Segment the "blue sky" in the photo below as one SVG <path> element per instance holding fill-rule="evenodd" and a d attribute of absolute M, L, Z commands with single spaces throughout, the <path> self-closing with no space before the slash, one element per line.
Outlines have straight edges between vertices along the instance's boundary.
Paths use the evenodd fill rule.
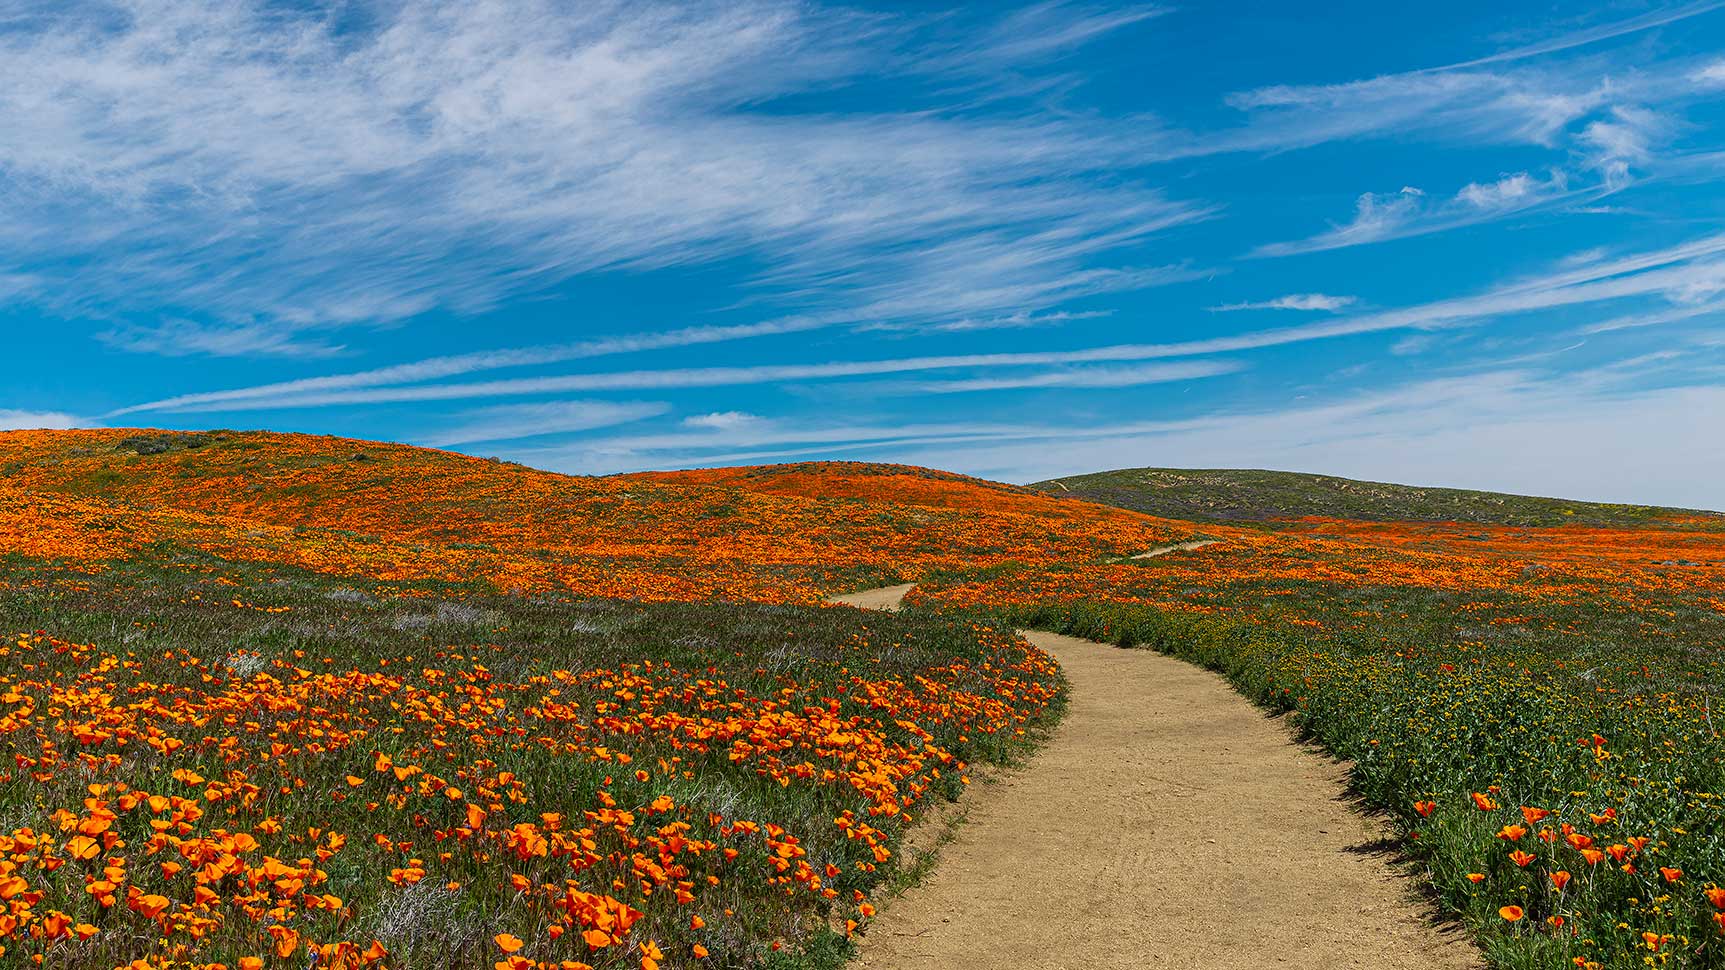
<path fill-rule="evenodd" d="M 779 3 L 142 3 L 21 5 L 0 14 L 0 323 L 13 363 L 0 395 L 0 425 L 266 428 L 410 441 L 585 473 L 818 458 L 907 461 L 1016 481 L 1122 466 L 1267 467 L 1581 497 L 1725 508 L 1725 3 L 1447 4 L 1229 4 L 836 5 Z"/>

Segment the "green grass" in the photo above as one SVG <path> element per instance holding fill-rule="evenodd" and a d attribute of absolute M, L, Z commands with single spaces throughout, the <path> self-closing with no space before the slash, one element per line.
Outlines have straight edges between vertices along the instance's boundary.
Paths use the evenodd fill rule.
<path fill-rule="evenodd" d="M 1027 486 L 1047 493 L 1081 498 L 1163 517 L 1214 522 L 1259 522 L 1272 519 L 1309 516 L 1376 521 L 1450 521 L 1521 526 L 1591 525 L 1596 526 L 1636 526 L 1667 518 L 1706 515 L 1717 517 L 1716 528 L 1725 528 L 1725 515 L 1649 506 L 1610 504 L 1446 488 L 1432 488 L 1363 481 L 1313 474 L 1265 470 L 1134 468 L 1052 479 Z"/>
<path fill-rule="evenodd" d="M 1346 590 L 1325 583 L 1279 584 L 1274 603 L 1255 598 L 1249 584 L 1230 592 L 1249 609 L 1230 618 L 1183 615 L 1146 606 L 1087 603 L 1024 607 L 1011 617 L 1021 624 L 1129 646 L 1155 649 L 1222 672 L 1245 694 L 1275 712 L 1291 712 L 1306 737 L 1351 762 L 1352 792 L 1393 819 L 1399 849 L 1426 871 L 1438 900 L 1471 927 L 1493 966 L 1520 970 L 1590 963 L 1624 970 L 1645 965 L 1645 932 L 1665 936 L 1657 966 L 1725 967 L 1725 944 L 1702 889 L 1725 883 L 1725 740 L 1717 733 L 1725 690 L 1725 615 L 1676 598 L 1663 603 L 1670 621 L 1657 630 L 1599 598 L 1551 605 L 1529 624 L 1483 628 L 1457 621 L 1458 598 L 1433 591 L 1384 587 Z M 1650 840 L 1628 872 L 1612 859 L 1593 866 L 1560 838 L 1542 841 L 1534 831 L 1563 825 L 1596 839 L 1600 849 L 1641 836 Z M 1511 862 L 1501 826 L 1522 823 L 1519 806 L 1544 807 L 1554 813 L 1514 845 L 1537 857 L 1526 869 Z M 1472 792 L 1491 792 L 1500 809 L 1482 813 L 1468 799 Z M 1576 877 L 1565 893 L 1553 892 L 1548 875 L 1563 869 Z M 1522 906 L 1530 918 L 1511 925 L 1498 914 L 1502 905 Z M 1419 815 L 1414 804 L 1429 798 L 1438 804 L 1429 818 Z M 1661 876 L 1661 866 L 1683 872 L 1674 885 Z M 1544 922 L 1549 916 L 1564 920 L 1561 933 Z M 1293 625 L 1319 616 L 1322 628 Z M 1356 614 L 1362 603 L 1373 609 L 1368 621 Z M 1599 749 L 1578 741 L 1605 738 Z M 1609 808 L 1617 820 L 1596 822 Z"/>
<path fill-rule="evenodd" d="M 785 785 L 756 771 L 764 763 L 826 762 L 812 749 L 735 762 L 721 745 L 709 752 L 631 728 L 632 698 L 604 684 L 561 678 L 559 671 L 628 671 L 675 687 L 652 710 L 675 714 L 682 683 L 720 680 L 748 718 L 770 698 L 790 712 L 823 709 L 883 720 L 887 732 L 918 751 L 924 743 L 902 719 L 918 718 L 930 741 L 966 761 L 1009 763 L 1033 743 L 1034 735 L 970 731 L 864 696 L 850 678 L 911 684 L 962 663 L 962 690 L 986 690 L 977 668 L 999 658 L 979 649 L 978 631 L 940 619 L 825 608 L 726 603 L 654 604 L 548 596 L 511 596 L 464 584 L 379 584 L 218 558 L 164 545 L 139 561 L 88 568 L 17 558 L 0 559 L 0 632 L 45 631 L 62 642 L 95 645 L 96 653 L 0 650 L 0 683 L 97 684 L 120 705 L 204 698 L 270 677 L 281 683 L 237 716 L 295 747 L 281 759 L 217 758 L 224 737 L 254 745 L 259 731 L 162 722 L 161 727 L 186 743 L 172 759 L 129 744 L 112 763 L 67 764 L 48 781 L 18 771 L 0 775 L 0 822 L 53 832 L 53 809 L 77 810 L 92 782 L 124 781 L 150 792 L 180 792 L 167 770 L 187 767 L 213 779 L 238 769 L 265 794 L 255 810 L 211 803 L 208 824 L 247 832 L 265 815 L 282 820 L 284 845 L 263 836 L 265 851 L 291 859 L 309 850 L 291 834 L 311 827 L 348 834 L 350 846 L 320 866 L 349 914 L 336 923 L 292 916 L 288 925 L 319 938 L 380 939 L 391 951 L 390 967 L 490 968 L 499 956 L 491 937 L 508 931 L 528 940 L 535 957 L 577 956 L 604 968 L 640 965 L 632 947 L 587 954 L 575 937 L 547 940 L 543 915 L 507 885 L 512 870 L 549 885 L 574 878 L 593 891 L 613 893 L 648 913 L 630 940 L 654 939 L 682 967 L 695 941 L 710 947 L 708 967 L 831 970 L 853 953 L 841 931 L 856 889 L 867 893 L 926 862 L 898 857 L 905 825 L 877 816 L 843 783 Z M 766 882 L 770 850 L 740 838 L 743 862 L 722 866 L 711 853 L 678 861 L 700 890 L 690 906 L 635 894 L 625 842 L 598 835 L 602 861 L 583 871 L 549 860 L 436 859 L 456 804 L 412 795 L 401 811 L 359 807 L 372 790 L 374 749 L 414 758 L 474 795 L 502 771 L 516 776 L 522 801 L 494 811 L 502 826 L 557 812 L 577 821 L 607 792 L 637 812 L 660 795 L 673 798 L 693 838 L 717 838 L 706 813 L 778 823 L 800 838 L 810 861 L 842 867 L 832 902 Z M 116 965 L 161 951 L 145 936 L 122 930 L 132 913 L 95 908 L 75 870 L 73 881 L 43 902 L 105 929 L 89 943 L 47 949 L 49 970 Z M 489 703 L 497 738 L 434 733 L 391 701 L 436 694 L 450 705 Z M 56 740 L 76 759 L 106 751 L 74 744 L 46 723 L 6 737 L 12 754 L 54 761 Z M 632 771 L 555 752 L 539 742 L 579 740 L 586 731 L 613 732 L 604 743 L 635 755 Z M 893 859 L 869 872 L 856 865 L 873 858 L 833 823 L 844 812 L 854 812 L 889 835 Z M 236 960 L 261 948 L 236 914 L 200 951 L 200 960 Z M 404 677 L 401 688 L 348 697 L 295 686 L 348 675 Z M 189 888 L 154 875 L 150 856 L 133 851 L 132 885 L 180 898 Z M 549 696 L 588 712 L 567 739 L 536 713 Z M 394 886 L 383 877 L 412 855 L 428 859 L 425 889 Z M 961 793 L 960 771 L 947 771 L 914 814 Z M 307 728 L 354 736 L 347 748 L 299 748 Z M 370 845 L 373 831 L 414 838 L 424 846 L 396 854 Z M 119 659 L 94 675 L 86 663 L 100 655 Z M 441 745 L 448 764 L 418 754 L 429 745 Z M 639 837 L 668 819 L 642 816 Z M 127 817 L 126 839 L 141 848 L 144 840 Z M 689 775 L 663 769 L 666 758 L 679 758 Z M 689 916 L 703 914 L 709 928 L 692 933 Z M 634 766 L 650 768 L 652 781 L 637 783 Z M 100 717 L 100 705 L 64 717 Z M 352 789 L 344 774 L 371 780 Z M 14 944 L 5 959 L 33 952 Z M 484 777 L 451 773 L 473 765 Z M 35 886 L 57 876 L 32 872 Z M 604 728 L 606 706 L 619 723 Z M 332 803 L 331 792 L 358 796 Z"/>

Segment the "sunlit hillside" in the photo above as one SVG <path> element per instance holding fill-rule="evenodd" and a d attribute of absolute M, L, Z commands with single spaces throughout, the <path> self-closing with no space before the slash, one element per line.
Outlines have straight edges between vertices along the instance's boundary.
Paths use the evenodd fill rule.
<path fill-rule="evenodd" d="M 235 558 L 279 561 L 323 572 L 396 580 L 483 581 L 500 590 L 558 590 L 647 600 L 710 596 L 811 603 L 836 590 L 1006 562 L 1077 562 L 1132 554 L 1184 531 L 1183 525 L 1089 503 L 1061 503 L 1008 487 L 908 468 L 883 477 L 871 466 L 844 466 L 830 494 L 804 472 L 773 477 L 771 489 L 739 472 L 590 478 L 566 476 L 442 451 L 318 436 L 225 432 L 198 434 L 102 431 L 0 433 L 0 550 L 88 559 L 128 554 L 157 542 L 176 542 Z M 29 527 L 43 515 L 63 525 L 49 531 Z"/>
<path fill-rule="evenodd" d="M 1384 839 L 1499 967 L 1717 966 L 1725 920 L 1725 748 L 1718 733 L 1725 678 L 1725 533 L 1716 517 L 1655 510 L 1560 515 L 1573 502 L 1507 506 L 1490 516 L 1491 496 L 1459 498 L 1480 522 L 1380 520 L 1283 505 L 1272 521 L 1188 522 L 924 468 L 830 462 L 583 478 L 411 446 L 273 433 L 100 430 L 0 434 L 0 730 L 13 754 L 0 776 L 0 959 L 56 969 L 459 967 L 523 970 L 703 967 L 830 970 L 843 964 L 885 900 L 936 865 L 907 839 L 915 821 L 964 791 L 974 765 L 1023 763 L 1078 687 L 1014 628 L 1052 629 L 1129 648 L 1152 648 L 1222 672 L 1237 689 L 1349 762 L 1349 786 L 1387 824 Z M 916 582 L 894 616 L 820 604 L 831 593 Z"/>

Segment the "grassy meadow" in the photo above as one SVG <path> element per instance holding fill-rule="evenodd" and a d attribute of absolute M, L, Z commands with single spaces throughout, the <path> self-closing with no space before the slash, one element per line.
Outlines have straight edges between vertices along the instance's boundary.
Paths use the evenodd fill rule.
<path fill-rule="evenodd" d="M 1144 560 L 952 577 L 920 587 L 915 600 L 930 610 L 964 609 L 1126 646 L 1157 649 L 1221 671 L 1249 697 L 1294 717 L 1304 734 L 1350 762 L 1353 793 L 1386 816 L 1399 835 L 1395 850 L 1414 865 L 1443 907 L 1466 921 L 1496 966 L 1513 967 L 1725 966 L 1725 764 L 1725 522 L 1685 516 L 1634 529 L 1569 526 L 1546 530 L 1454 523 L 1276 522 L 1273 530 L 1211 529 L 1220 541 L 1199 551 Z"/>
<path fill-rule="evenodd" d="M 1201 476 L 1151 496 L 1122 476 L 1107 491 L 1022 489 L 904 466 L 827 463 L 582 479 L 404 446 L 292 435 L 91 431 L 0 434 L 0 728 L 14 757 L 0 768 L 0 963 L 68 968 L 499 967 L 503 969 L 837 966 L 872 915 L 871 895 L 906 864 L 900 850 L 910 821 L 963 789 L 969 765 L 1017 759 L 1064 703 L 1058 667 L 1010 631 L 1016 623 L 1165 651 L 1214 669 L 1352 764 L 1353 793 L 1391 825 L 1393 850 L 1500 967 L 1725 967 L 1725 711 L 1725 520 L 1704 514 L 1394 487 L 1367 499 L 1335 483 L 1241 478 L 1244 498 Z M 917 581 L 907 614 L 878 615 L 818 605 L 831 592 Z M 1148 560 L 1132 555 L 1194 537 L 1217 544 Z"/>

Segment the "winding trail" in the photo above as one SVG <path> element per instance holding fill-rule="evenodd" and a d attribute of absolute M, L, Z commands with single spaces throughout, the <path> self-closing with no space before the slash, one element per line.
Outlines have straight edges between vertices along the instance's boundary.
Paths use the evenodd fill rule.
<path fill-rule="evenodd" d="M 1025 636 L 1057 657 L 1071 684 L 1068 714 L 1027 766 L 973 787 L 964 798 L 966 819 L 927 880 L 886 906 L 862 939 L 859 966 L 884 970 L 991 970 L 995 968 L 1174 968 L 1216 970 L 1261 966 L 1374 970 L 1479 967 L 1478 952 L 1459 931 L 1435 928 L 1428 907 L 1411 900 L 1412 882 L 1392 871 L 1372 845 L 1383 835 L 1376 823 L 1354 811 L 1344 797 L 1345 767 L 1296 743 L 1283 722 L 1265 716 L 1215 674 L 1150 650 L 1127 650 L 1056 634 L 1026 631 Z M 833 598 L 835 603 L 895 609 L 909 585 Z"/>
<path fill-rule="evenodd" d="M 1221 540 L 1193 540 L 1154 548 L 1142 553 L 1128 557 L 1134 560 L 1154 558 L 1178 551 L 1192 551 L 1216 544 Z"/>

